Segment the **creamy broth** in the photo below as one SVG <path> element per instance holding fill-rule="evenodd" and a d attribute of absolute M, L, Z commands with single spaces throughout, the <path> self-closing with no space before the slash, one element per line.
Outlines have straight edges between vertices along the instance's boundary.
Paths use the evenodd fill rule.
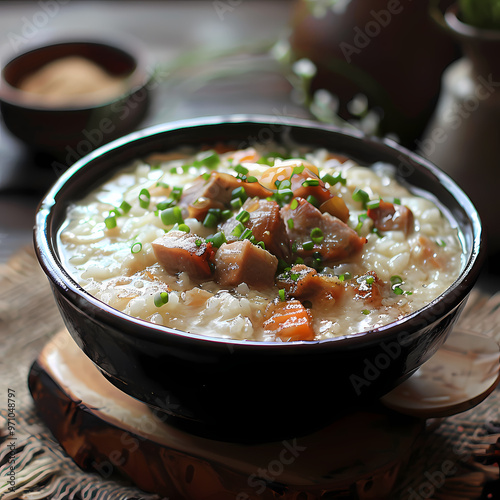
<path fill-rule="evenodd" d="M 308 151 L 304 149 L 289 151 L 257 147 L 239 151 L 211 150 L 194 153 L 188 150 L 155 155 L 130 165 L 71 207 L 59 235 L 61 252 L 66 269 L 85 290 L 107 304 L 134 317 L 192 333 L 227 338 L 266 341 L 315 340 L 355 334 L 385 325 L 422 308 L 446 290 L 458 277 L 463 266 L 463 252 L 456 224 L 445 216 L 431 196 L 417 196 L 395 179 L 395 167 L 380 163 L 366 167 L 324 150 Z"/>

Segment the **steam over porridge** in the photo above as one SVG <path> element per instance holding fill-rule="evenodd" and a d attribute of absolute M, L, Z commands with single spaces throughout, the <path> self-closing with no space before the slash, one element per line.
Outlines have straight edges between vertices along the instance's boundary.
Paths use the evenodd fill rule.
<path fill-rule="evenodd" d="M 226 338 L 271 341 L 317 340 L 363 332 L 392 322 L 421 308 L 440 295 L 455 281 L 461 271 L 463 254 L 457 229 L 428 196 L 417 196 L 395 180 L 395 167 L 380 162 L 368 167 L 324 150 L 270 148 L 258 147 L 236 151 L 220 146 L 206 151 L 179 150 L 173 153 L 155 154 L 126 168 L 71 207 L 59 236 L 64 265 L 85 290 L 107 304 L 134 317 L 192 333 Z"/>

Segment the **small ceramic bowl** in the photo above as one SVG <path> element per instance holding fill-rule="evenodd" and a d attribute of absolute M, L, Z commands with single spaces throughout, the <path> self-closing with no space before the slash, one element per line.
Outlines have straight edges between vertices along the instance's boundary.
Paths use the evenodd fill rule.
<path fill-rule="evenodd" d="M 407 378 L 442 345 L 462 308 L 480 270 L 482 250 L 482 231 L 478 214 L 467 196 L 449 177 L 428 162 L 391 142 L 369 139 L 361 134 L 302 120 L 265 117 L 232 116 L 173 123 L 134 133 L 102 148 L 78 162 L 60 178 L 40 205 L 35 228 L 35 243 L 38 259 L 49 280 L 65 323 L 78 344 L 109 380 L 126 393 L 171 415 L 169 421 L 192 432 L 222 439 L 271 439 L 308 432 L 330 422 L 347 410 L 368 405 Z M 284 343 L 229 340 L 192 334 L 157 325 L 131 317 L 104 304 L 83 290 L 64 268 L 57 244 L 57 234 L 65 219 L 67 207 L 128 162 L 155 152 L 172 150 L 182 145 L 200 146 L 221 143 L 248 144 L 269 140 L 327 148 L 364 164 L 380 161 L 397 165 L 398 179 L 437 197 L 462 230 L 465 262 L 461 275 L 445 293 L 422 309 L 398 321 L 362 334 L 310 342 L 295 341 Z"/>
<path fill-rule="evenodd" d="M 141 42 L 116 36 L 109 39 L 67 39 L 55 38 L 40 45 L 29 45 L 20 53 L 4 55 L 0 81 L 0 108 L 4 123 L 11 133 L 32 148 L 50 153 L 65 161 L 68 166 L 97 147 L 133 131 L 145 117 L 150 101 L 150 91 L 154 68 L 147 52 Z M 80 58 L 103 69 L 110 78 L 120 82 L 112 93 L 103 89 L 87 94 L 76 95 L 69 99 L 63 100 L 21 89 L 24 80 L 51 63 L 69 60 L 67 58 Z"/>

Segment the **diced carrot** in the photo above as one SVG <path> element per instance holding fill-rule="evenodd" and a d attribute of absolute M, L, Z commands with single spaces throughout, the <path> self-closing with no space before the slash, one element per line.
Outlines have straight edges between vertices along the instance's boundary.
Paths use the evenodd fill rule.
<path fill-rule="evenodd" d="M 228 159 L 232 159 L 234 163 L 253 162 L 257 162 L 259 160 L 260 156 L 254 148 L 251 147 L 244 150 L 239 150 L 234 152 L 234 154 L 228 156 Z"/>
<path fill-rule="evenodd" d="M 297 300 L 291 300 L 283 302 L 273 303 L 268 310 L 266 315 L 268 319 L 264 323 L 264 329 L 266 334 L 270 334 L 280 338 L 285 341 L 314 340 L 315 334 L 312 325 L 312 314 Z"/>

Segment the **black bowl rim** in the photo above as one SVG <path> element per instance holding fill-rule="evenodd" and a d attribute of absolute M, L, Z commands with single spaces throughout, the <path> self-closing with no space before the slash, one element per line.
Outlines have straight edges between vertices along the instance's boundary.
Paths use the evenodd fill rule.
<path fill-rule="evenodd" d="M 57 33 L 41 41 L 27 43 L 20 52 L 3 54 L 0 75 L 0 101 L 28 111 L 53 112 L 69 112 L 94 110 L 106 107 L 116 102 L 127 98 L 146 86 L 154 76 L 156 68 L 151 55 L 142 41 L 129 35 L 108 32 L 102 35 L 80 34 L 73 35 Z M 4 77 L 4 68 L 30 53 L 60 45 L 79 45 L 86 44 L 96 46 L 105 46 L 128 55 L 135 62 L 135 69 L 128 75 L 126 90 L 115 97 L 89 104 L 57 106 L 53 105 L 46 105 L 33 99 L 28 101 L 24 99 L 25 92 L 11 85 Z"/>
<path fill-rule="evenodd" d="M 72 278 L 59 259 L 48 238 L 47 232 L 58 194 L 64 191 L 65 183 L 78 171 L 101 157 L 142 139 L 183 129 L 232 124 L 260 124 L 266 127 L 276 123 L 276 116 L 242 114 L 215 116 L 182 120 L 156 125 L 132 133 L 102 146 L 79 160 L 60 177 L 39 204 L 34 231 L 34 241 L 36 254 L 42 268 L 49 279 L 70 302 L 76 299 L 88 302 L 94 307 L 95 317 L 105 322 L 113 321 L 125 325 L 137 325 L 138 329 L 132 333 L 128 330 L 126 334 L 160 344 L 164 343 L 167 336 L 172 335 L 177 338 L 214 345 L 229 345 L 233 348 L 277 348 L 284 345 L 286 350 L 322 348 L 331 344 L 348 349 L 356 348 L 361 342 L 365 345 L 394 339 L 394 331 L 405 332 L 404 327 L 431 312 L 439 304 L 444 304 L 444 311 L 438 314 L 430 314 L 432 322 L 424 321 L 425 326 L 449 313 L 463 302 L 477 279 L 485 257 L 483 241 L 484 236 L 479 214 L 466 194 L 449 176 L 429 161 L 404 148 L 392 140 L 369 137 L 360 131 L 341 128 L 333 125 L 292 117 L 280 117 L 280 123 L 295 128 L 320 129 L 359 140 L 394 153 L 433 175 L 464 208 L 472 227 L 473 238 L 469 258 L 455 282 L 439 296 L 420 309 L 398 320 L 374 329 L 350 335 L 321 340 L 280 342 L 229 339 L 191 333 L 160 325 L 130 316 L 107 305 L 87 292 Z"/>

